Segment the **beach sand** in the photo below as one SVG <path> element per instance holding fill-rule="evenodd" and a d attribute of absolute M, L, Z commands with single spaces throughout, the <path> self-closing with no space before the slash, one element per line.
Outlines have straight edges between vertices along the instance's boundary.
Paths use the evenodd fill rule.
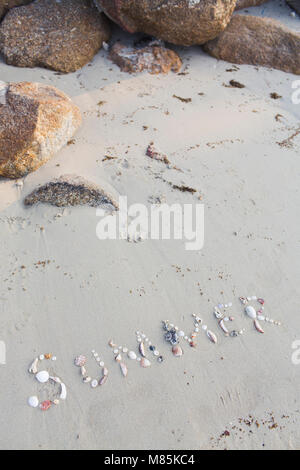
<path fill-rule="evenodd" d="M 300 106 L 292 103 L 292 84 L 298 76 L 260 67 L 240 66 L 235 72 L 232 65 L 209 57 L 199 47 L 176 48 L 183 60 L 183 75 L 154 76 L 146 74 L 135 76 L 123 73 L 107 59 L 107 53 L 102 49 L 91 63 L 76 73 L 65 75 L 42 69 L 20 69 L 0 63 L 0 79 L 4 81 L 35 81 L 55 86 L 68 94 L 82 110 L 83 124 L 72 144 L 67 146 L 42 168 L 25 178 L 23 187 L 10 180 L 0 180 L 0 280 L 0 338 L 7 347 L 6 365 L 0 365 L 0 448 L 9 449 L 300 449 L 299 406 L 300 365 L 292 364 L 292 341 L 300 340 L 299 301 L 299 134 L 288 145 L 278 145 L 299 129 Z M 151 197 L 160 197 L 169 204 L 203 203 L 205 208 L 205 242 L 202 251 L 186 251 L 184 240 L 129 242 L 125 240 L 100 241 L 96 236 L 97 217 L 95 209 L 86 207 L 61 209 L 45 205 L 24 208 L 23 200 L 36 186 L 70 172 L 101 184 L 103 180 L 132 203 L 148 204 Z M 26 372 L 34 356 L 50 351 L 56 355 L 55 371 L 68 386 L 68 400 L 45 413 L 28 407 L 27 397 L 40 394 L 42 387 Z M 165 357 L 165 361 L 146 370 L 127 360 L 129 371 L 127 379 L 123 378 L 108 345 L 109 338 L 134 349 L 136 330 L 144 331 Z M 162 335 L 161 320 L 168 319 L 187 331 L 192 330 L 191 313 L 197 313 L 219 337 L 218 345 L 211 344 L 203 333 L 199 336 L 197 350 L 184 346 L 183 358 L 174 358 Z M 109 367 L 109 380 L 103 388 L 95 390 L 82 383 L 73 361 L 76 354 L 90 355 L 92 348 L 97 350 Z M 282 322 L 280 327 L 264 323 L 265 335 L 257 334 L 237 298 L 242 295 L 256 295 L 265 298 L 265 314 Z M 224 337 L 213 316 L 214 304 L 233 301 L 234 327 L 247 329 L 244 336 L 233 338 Z M 252 14 L 276 17 L 295 30 L 300 30 L 299 17 L 292 17 L 283 2 L 275 1 L 250 10 Z M 182 172 L 151 160 L 144 153 L 152 140 Z M 167 182 L 196 188 L 197 194 L 184 193 L 172 188 Z M 242 89 L 224 87 L 232 78 L 246 86 Z M 181 103 L 173 95 L 193 99 L 190 103 Z M 88 365 L 92 375 L 96 373 L 96 365 L 90 360 Z M 273 91 L 283 97 L 277 100 L 269 98 Z M 117 28 L 113 38 L 125 36 Z M 103 161 L 107 155 L 117 158 Z"/>

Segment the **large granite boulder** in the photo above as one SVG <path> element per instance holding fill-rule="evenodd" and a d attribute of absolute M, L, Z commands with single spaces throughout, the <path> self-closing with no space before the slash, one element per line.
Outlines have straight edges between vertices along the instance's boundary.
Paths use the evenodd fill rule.
<path fill-rule="evenodd" d="M 196 44 L 202 44 L 215 37 L 223 31 L 230 20 L 236 4 L 236 0 L 122 0 L 94 0 L 99 9 L 104 11 L 111 19 L 130 32 L 142 32 L 174 44 L 189 46 Z"/>
<path fill-rule="evenodd" d="M 81 115 L 79 110 L 65 94 L 53 87 L 35 83 L 25 82 L 6 84 L 2 82 L 0 86 L 0 175 L 9 178 L 20 178 L 36 170 L 46 162 L 70 140 L 81 123 Z"/>
<path fill-rule="evenodd" d="M 215 58 L 237 64 L 244 64 L 259 65 L 284 71 L 300 75 L 300 33 L 295 32 L 287 28 L 279 22 L 273 19 L 242 15 L 236 15 L 232 19 L 226 30 L 215 39 L 204 45 L 204 49 Z"/>
<path fill-rule="evenodd" d="M 110 27 L 107 19 L 87 0 L 38 0 L 25 6 L 10 10 L 5 17 L 0 27 L 0 48 L 8 64 L 23 67 L 31 67 L 40 66 L 66 73 L 75 71 L 90 61 L 102 46 L 103 42 L 108 40 L 110 36 Z"/>

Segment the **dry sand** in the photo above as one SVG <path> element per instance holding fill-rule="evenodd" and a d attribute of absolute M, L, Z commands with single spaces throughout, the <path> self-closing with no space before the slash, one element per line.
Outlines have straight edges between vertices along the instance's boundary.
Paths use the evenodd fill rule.
<path fill-rule="evenodd" d="M 234 73 L 230 64 L 214 60 L 196 47 L 190 49 L 176 48 L 183 60 L 185 75 L 152 76 L 146 74 L 135 76 L 124 74 L 108 61 L 103 49 L 95 58 L 92 64 L 73 74 L 61 75 L 42 69 L 19 69 L 0 63 L 0 79 L 6 81 L 37 81 L 56 86 L 71 96 L 83 112 L 84 123 L 75 140 L 40 170 L 24 179 L 24 187 L 17 187 L 13 181 L 0 180 L 1 279 L 0 338 L 7 345 L 7 366 L 0 366 L 0 448 L 5 449 L 293 449 L 300 449 L 299 412 L 299 388 L 300 366 L 292 365 L 292 341 L 300 339 L 299 304 L 299 136 L 293 139 L 290 149 L 277 145 L 299 128 L 300 107 L 291 102 L 292 84 L 298 77 L 277 71 L 241 65 Z M 66 173 L 75 173 L 97 182 L 105 181 L 131 202 L 148 203 L 149 197 L 162 195 L 168 203 L 197 203 L 197 196 L 173 190 L 164 180 L 195 187 L 205 203 L 205 246 L 201 252 L 187 252 L 182 241 L 145 241 L 137 244 L 124 241 L 99 241 L 95 234 L 98 218 L 92 208 L 59 209 L 44 205 L 27 209 L 22 205 L 22 199 L 39 184 Z M 39 393 L 39 386 L 26 371 L 34 355 L 51 351 L 57 356 L 56 371 L 67 383 L 69 395 L 66 402 L 46 413 L 27 407 L 27 397 Z M 130 362 L 128 380 L 122 378 L 107 342 L 112 336 L 118 343 L 135 347 L 135 329 L 144 330 L 165 356 L 165 362 L 145 370 Z M 213 345 L 201 334 L 196 351 L 186 347 L 183 358 L 175 360 L 163 340 L 160 322 L 167 317 L 189 331 L 192 325 L 189 315 L 194 312 L 200 314 L 211 329 L 218 331 L 219 345 Z M 88 353 L 94 348 L 103 355 L 110 371 L 109 380 L 103 389 L 94 391 L 80 382 L 73 360 L 77 353 Z M 258 335 L 242 312 L 237 296 L 254 294 L 265 297 L 268 316 L 282 321 L 282 327 L 265 324 L 266 335 Z M 216 303 L 233 300 L 236 326 L 248 328 L 245 337 L 226 338 L 219 332 L 211 311 Z M 290 9 L 275 0 L 250 12 L 279 18 L 292 28 L 300 30 L 299 18 L 290 17 Z M 184 173 L 172 170 L 145 157 L 145 150 L 153 140 Z M 233 78 L 246 85 L 243 90 L 223 87 Z M 173 98 L 173 94 L 193 100 L 185 104 Z M 282 96 L 278 101 L 269 97 L 273 91 Z M 106 154 L 118 158 L 102 162 Z M 90 368 L 92 375 L 96 370 L 91 361 Z M 49 260 L 45 265 L 35 263 Z"/>

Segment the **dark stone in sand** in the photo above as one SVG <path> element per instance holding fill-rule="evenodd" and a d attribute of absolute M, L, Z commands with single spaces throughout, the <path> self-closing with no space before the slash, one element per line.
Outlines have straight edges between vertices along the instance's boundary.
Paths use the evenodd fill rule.
<path fill-rule="evenodd" d="M 65 175 L 38 188 L 25 198 L 24 205 L 31 206 L 38 203 L 47 203 L 58 207 L 77 206 L 88 205 L 86 206 L 97 207 L 102 205 L 106 205 L 118 211 L 118 204 L 106 192 L 96 185 L 79 176 Z"/>

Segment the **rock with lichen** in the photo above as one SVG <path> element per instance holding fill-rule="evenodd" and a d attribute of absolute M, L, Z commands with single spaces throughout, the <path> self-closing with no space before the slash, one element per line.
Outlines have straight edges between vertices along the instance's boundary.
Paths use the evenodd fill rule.
<path fill-rule="evenodd" d="M 268 1 L 270 0 L 237 0 L 236 9 L 237 10 L 250 7 L 259 6 Z"/>
<path fill-rule="evenodd" d="M 202 44 L 215 37 L 223 31 L 230 20 L 236 5 L 236 0 L 123 0 L 94 0 L 95 4 L 109 16 L 114 21 L 129 32 L 141 32 L 169 42 L 175 44 L 188 46 L 198 44 Z"/>
<path fill-rule="evenodd" d="M 151 45 L 141 48 L 136 48 L 128 47 L 120 43 L 116 43 L 110 50 L 109 58 L 116 64 L 118 65 L 123 72 L 134 73 L 146 71 L 152 74 L 167 73 L 171 71 L 175 72 L 179 72 L 182 66 L 182 62 L 178 54 L 172 50 L 156 44 Z"/>
<path fill-rule="evenodd" d="M 0 26 L 0 47 L 5 59 L 8 64 L 23 67 L 32 67 L 39 66 L 66 73 L 73 72 L 79 69 L 92 60 L 95 54 L 110 37 L 110 28 L 108 20 L 88 0 L 48 0 L 38 0 L 27 5 L 9 11 Z"/>
<path fill-rule="evenodd" d="M 104 205 L 114 210 L 118 210 L 118 204 L 110 194 L 95 184 L 79 176 L 73 175 L 64 175 L 59 178 L 47 183 L 35 190 L 24 199 L 24 205 L 31 206 L 38 203 L 47 203 L 58 207 L 77 206 L 87 206 L 96 207 Z"/>
<path fill-rule="evenodd" d="M 0 175 L 9 178 L 20 178 L 36 170 L 46 162 L 62 148 L 72 137 L 81 123 L 81 115 L 79 110 L 70 99 L 64 93 L 53 87 L 37 83 L 25 82 L 6 84 L 2 82 L 0 86 Z"/>
<path fill-rule="evenodd" d="M 30 3 L 33 0 L 0 0 L 0 19 L 4 16 L 7 11 L 12 8 Z"/>
<path fill-rule="evenodd" d="M 215 58 L 237 64 L 243 64 L 258 65 L 276 69 L 295 74 L 300 74 L 300 33 L 291 30 L 287 28 L 279 22 L 270 18 L 263 18 L 245 15 L 235 15 L 226 29 L 220 36 L 204 45 L 204 49 Z"/>

